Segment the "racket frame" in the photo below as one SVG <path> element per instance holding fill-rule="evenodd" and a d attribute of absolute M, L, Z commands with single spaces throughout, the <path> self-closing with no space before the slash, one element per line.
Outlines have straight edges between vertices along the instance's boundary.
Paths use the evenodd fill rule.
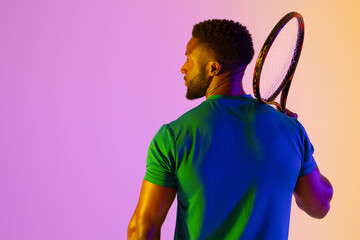
<path fill-rule="evenodd" d="M 303 44 L 304 38 L 304 21 L 302 15 L 296 12 L 290 12 L 283 17 L 275 26 L 270 33 L 262 47 L 255 65 L 254 73 L 253 78 L 253 88 L 254 94 L 257 99 L 260 103 L 272 104 L 276 106 L 277 110 L 284 113 L 286 108 L 286 103 L 287 97 L 290 87 L 300 56 Z M 265 99 L 261 97 L 260 90 L 260 81 L 261 71 L 265 61 L 267 55 L 274 41 L 284 26 L 293 18 L 297 18 L 298 28 L 298 34 L 297 41 L 294 53 L 291 61 L 293 62 L 287 72 L 281 84 L 273 94 L 269 97 Z M 278 95 L 282 91 L 280 100 L 280 104 L 274 101 Z"/>

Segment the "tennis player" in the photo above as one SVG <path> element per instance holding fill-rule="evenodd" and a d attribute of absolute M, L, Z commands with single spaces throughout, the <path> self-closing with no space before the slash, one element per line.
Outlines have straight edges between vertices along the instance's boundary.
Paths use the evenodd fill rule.
<path fill-rule="evenodd" d="M 254 54 L 252 39 L 247 29 L 240 24 L 229 20 L 208 20 L 194 25 L 191 38 L 187 45 L 185 54 L 187 58 L 181 69 L 187 89 L 187 99 L 207 98 L 200 105 L 187 112 L 174 121 L 162 126 L 151 141 L 148 151 L 145 176 L 141 188 L 139 200 L 128 228 L 128 239 L 160 239 L 161 227 L 177 194 L 177 215 L 174 239 L 212 239 L 217 240 L 228 239 L 232 240 L 239 239 L 287 239 L 288 235 L 292 196 L 294 195 L 297 205 L 309 215 L 319 219 L 325 217 L 329 211 L 333 190 L 329 181 L 321 174 L 313 156 L 314 149 L 304 128 L 296 118 L 281 113 L 266 104 L 260 104 L 243 90 L 242 80 L 246 67 L 252 59 Z"/>

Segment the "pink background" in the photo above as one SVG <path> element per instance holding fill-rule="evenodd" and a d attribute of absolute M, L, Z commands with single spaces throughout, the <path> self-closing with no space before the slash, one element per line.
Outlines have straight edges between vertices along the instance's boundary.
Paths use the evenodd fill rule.
<path fill-rule="evenodd" d="M 293 203 L 289 239 L 357 239 L 360 234 L 360 180 L 359 176 L 360 164 L 360 111 L 356 100 L 360 89 L 359 78 L 360 4 L 358 0 L 287 1 L 283 0 L 235 1 L 190 0 L 174 1 L 164 0 L 154 1 L 74 0 L 70 1 L 38 0 L 27 1 L 1 0 L 0 5 L 0 240 L 125 239 L 128 223 L 137 203 L 141 182 L 144 175 L 147 148 L 153 136 L 163 123 L 168 123 L 204 100 L 189 101 L 184 98 L 186 90 L 180 68 L 185 60 L 184 51 L 194 23 L 212 18 L 225 18 L 239 21 L 247 26 L 253 37 L 256 55 L 247 70 L 244 80 L 246 92 L 252 93 L 251 83 L 254 64 L 262 43 L 276 22 L 286 13 L 295 10 L 304 15 L 306 31 L 303 51 L 288 100 L 288 107 L 297 113 L 315 147 L 315 156 L 321 171 L 333 182 L 334 196 L 328 216 L 324 220 L 311 219 Z M 162 228 L 162 239 L 172 239 L 175 223 L 176 203 L 175 201 Z"/>

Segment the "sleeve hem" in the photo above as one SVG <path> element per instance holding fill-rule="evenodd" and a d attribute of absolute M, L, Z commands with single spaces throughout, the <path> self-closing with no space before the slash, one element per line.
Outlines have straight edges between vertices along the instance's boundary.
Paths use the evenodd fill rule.
<path fill-rule="evenodd" d="M 305 176 L 309 174 L 315 169 L 317 165 L 315 161 L 316 160 L 313 160 L 311 165 L 305 169 L 302 169 L 299 174 L 299 177 Z"/>
<path fill-rule="evenodd" d="M 170 182 L 166 182 L 155 179 L 147 175 L 145 175 L 144 178 L 145 180 L 154 184 L 160 186 L 168 188 L 177 188 L 177 187 L 176 183 Z"/>

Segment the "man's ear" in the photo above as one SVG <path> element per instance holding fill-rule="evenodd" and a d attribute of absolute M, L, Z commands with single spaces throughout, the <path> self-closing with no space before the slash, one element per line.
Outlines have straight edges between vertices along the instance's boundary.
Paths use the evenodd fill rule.
<path fill-rule="evenodd" d="M 209 75 L 213 77 L 217 75 L 218 75 L 222 68 L 222 67 L 221 63 L 220 63 L 216 61 L 210 61 L 209 63 L 210 67 L 209 71 Z"/>

